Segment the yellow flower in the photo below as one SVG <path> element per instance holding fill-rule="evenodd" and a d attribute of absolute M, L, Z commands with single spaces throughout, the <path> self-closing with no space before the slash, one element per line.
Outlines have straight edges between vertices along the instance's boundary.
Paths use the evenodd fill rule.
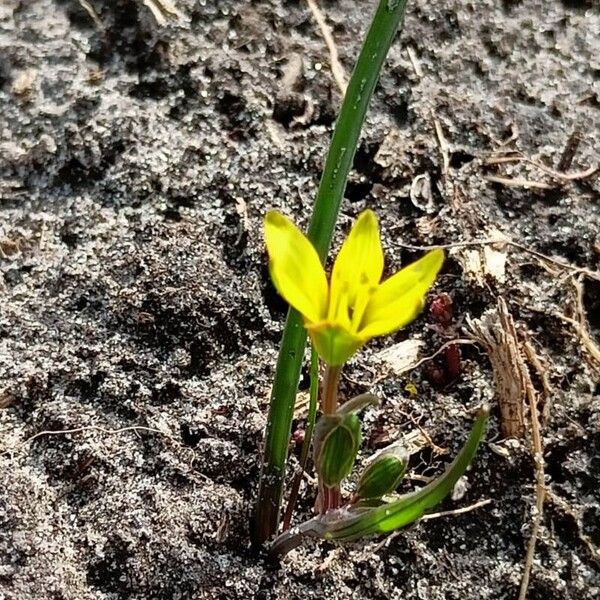
<path fill-rule="evenodd" d="M 265 238 L 269 259 L 270 273 L 275 286 L 282 297 L 303 315 L 305 326 L 318 353 L 325 362 L 333 366 L 342 365 L 355 352 L 371 338 L 391 333 L 410 323 L 422 309 L 426 292 L 435 280 L 444 260 L 443 250 L 434 250 L 382 282 L 384 259 L 376 216 L 370 209 L 361 213 L 343 244 L 335 261 L 329 283 L 315 248 L 302 232 L 286 217 L 275 211 L 268 212 L 265 219 Z"/>

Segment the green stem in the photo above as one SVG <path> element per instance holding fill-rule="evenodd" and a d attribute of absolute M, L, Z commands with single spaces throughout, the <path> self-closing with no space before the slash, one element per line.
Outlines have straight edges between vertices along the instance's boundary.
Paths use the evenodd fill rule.
<path fill-rule="evenodd" d="M 310 390 L 309 409 L 307 417 L 307 423 L 303 448 L 302 450 L 300 463 L 303 469 L 305 468 L 310 454 L 310 448 L 315 425 L 318 404 L 319 386 L 319 357 L 313 346 L 311 350 Z"/>
<path fill-rule="evenodd" d="M 319 382 L 319 363 L 317 351 L 312 346 L 311 353 L 310 388 L 309 407 L 306 424 L 305 434 L 299 464 L 299 468 L 296 474 L 291 488 L 287 507 L 284 514 L 283 525 L 283 531 L 287 530 L 290 526 L 303 474 L 306 470 L 316 418 L 318 400 Z"/>
<path fill-rule="evenodd" d="M 389 48 L 404 16 L 407 0 L 380 0 L 379 4 L 351 77 L 337 121 L 319 187 L 308 234 L 322 261 L 326 259 L 335 225 L 358 143 L 367 108 Z M 297 311 L 290 309 L 287 317 L 278 359 L 267 424 L 264 454 L 258 497 L 254 531 L 254 542 L 262 543 L 275 534 L 278 529 L 288 447 L 295 400 L 306 339 L 306 334 L 301 317 Z"/>

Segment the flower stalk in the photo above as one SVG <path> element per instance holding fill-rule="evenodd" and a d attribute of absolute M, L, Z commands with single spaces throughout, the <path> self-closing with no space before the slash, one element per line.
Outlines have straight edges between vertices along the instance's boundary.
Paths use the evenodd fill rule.
<path fill-rule="evenodd" d="M 332 366 L 328 365 L 325 370 L 324 379 L 322 401 L 322 411 L 324 415 L 332 415 L 336 412 L 338 404 L 338 389 L 342 366 Z"/>
<path fill-rule="evenodd" d="M 332 366 L 328 365 L 325 371 L 324 378 L 322 402 L 322 411 L 324 415 L 331 415 L 335 414 L 338 404 L 338 389 L 342 366 Z M 341 497 L 341 493 L 339 485 L 330 488 L 324 485 L 319 474 L 319 491 L 315 505 L 320 513 L 325 514 L 328 510 L 340 507 Z"/>

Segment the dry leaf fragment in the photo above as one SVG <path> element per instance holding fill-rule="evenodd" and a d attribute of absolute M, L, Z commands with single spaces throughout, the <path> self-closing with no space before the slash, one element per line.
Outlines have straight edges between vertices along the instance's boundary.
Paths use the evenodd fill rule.
<path fill-rule="evenodd" d="M 419 359 L 419 353 L 425 344 L 422 340 L 414 339 L 409 339 L 393 345 L 377 353 L 374 357 L 384 363 L 395 375 L 400 375 L 410 370 L 415 367 Z"/>
<path fill-rule="evenodd" d="M 520 438 L 524 436 L 524 419 L 523 410 L 526 387 L 523 374 L 526 367 L 520 352 L 518 339 L 513 319 L 503 298 L 499 296 L 496 308 L 485 312 L 481 319 L 473 320 L 467 317 L 468 328 L 473 338 L 479 342 L 485 348 L 493 368 L 496 391 L 498 398 L 501 414 L 501 430 L 504 437 L 516 437 Z"/>
<path fill-rule="evenodd" d="M 497 282 L 502 283 L 505 281 L 505 272 L 507 255 L 505 251 L 496 250 L 490 245 L 483 246 L 483 259 L 484 269 L 486 273 L 494 278 Z"/>
<path fill-rule="evenodd" d="M 300 391 L 297 393 L 294 414 L 294 419 L 303 419 L 307 418 L 309 410 L 310 399 L 310 395 L 309 391 Z"/>
<path fill-rule="evenodd" d="M 487 278 L 491 278 L 499 283 L 504 283 L 506 276 L 506 264 L 507 258 L 506 245 L 502 243 L 511 240 L 499 230 L 495 229 L 489 232 L 489 239 L 498 240 L 498 245 L 486 244 L 479 248 L 467 247 L 457 247 L 450 250 L 450 255 L 457 259 L 461 265 L 466 278 L 484 288 Z"/>

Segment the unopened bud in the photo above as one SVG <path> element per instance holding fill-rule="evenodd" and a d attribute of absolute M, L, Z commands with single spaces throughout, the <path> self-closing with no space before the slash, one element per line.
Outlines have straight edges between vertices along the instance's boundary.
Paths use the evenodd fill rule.
<path fill-rule="evenodd" d="M 315 462 L 318 473 L 324 485 L 331 487 L 338 485 L 351 471 L 357 455 L 361 441 L 361 424 L 359 418 L 355 415 L 351 414 L 343 417 L 325 417 L 320 420 L 315 436 Z"/>
<path fill-rule="evenodd" d="M 387 494 L 394 492 L 403 478 L 408 464 L 408 455 L 403 448 L 397 446 L 385 449 L 373 458 L 361 475 L 358 485 L 356 495 L 360 500 L 379 498 Z"/>

